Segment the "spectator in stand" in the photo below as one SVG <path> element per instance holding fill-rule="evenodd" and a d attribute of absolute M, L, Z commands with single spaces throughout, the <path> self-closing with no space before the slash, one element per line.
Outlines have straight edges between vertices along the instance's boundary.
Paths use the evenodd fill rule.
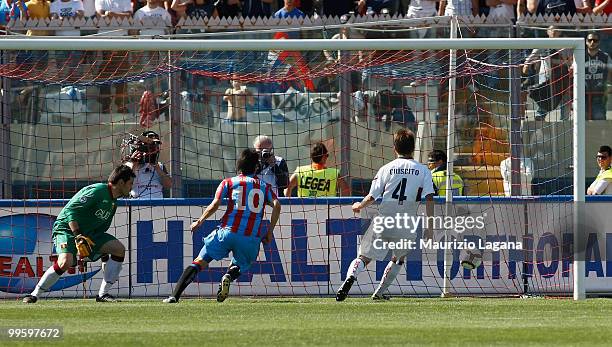
<path fill-rule="evenodd" d="M 320 13 L 319 5 L 319 1 L 317 0 L 294 0 L 295 4 L 296 7 L 303 12 L 306 16 L 310 17 L 314 15 L 316 13 Z"/>
<path fill-rule="evenodd" d="M 31 0 L 25 3 L 27 10 L 27 19 L 43 19 L 50 18 L 50 3 L 46 0 Z M 45 30 L 28 30 L 26 35 L 31 36 L 44 36 L 49 35 L 49 32 Z"/>
<path fill-rule="evenodd" d="M 412 0 L 409 7 L 407 14 L 407 18 L 418 18 L 433 17 L 437 15 L 436 4 L 437 1 L 431 0 Z M 431 36 L 432 29 L 418 29 L 416 33 L 417 38 L 423 38 Z"/>
<path fill-rule="evenodd" d="M 0 29 L 4 29 L 6 25 L 10 20 L 10 16 L 11 8 L 7 1 L 8 0 L 0 0 Z"/>
<path fill-rule="evenodd" d="M 546 15 L 551 14 L 556 15 L 560 15 L 564 14 L 572 16 L 577 13 L 591 13 L 591 8 L 588 0 L 578 0 L 582 2 L 582 7 L 577 6 L 574 0 L 527 0 L 527 11 L 532 14 L 541 15 Z"/>
<path fill-rule="evenodd" d="M 233 76 L 232 82 L 232 88 L 227 88 L 222 99 L 228 102 L 228 108 L 226 120 L 237 121 L 246 121 L 247 113 L 247 105 L 253 105 L 255 101 L 252 92 L 247 89 L 246 83 L 238 80 L 238 76 Z"/>
<path fill-rule="evenodd" d="M 190 17 L 192 17 L 187 14 L 187 9 L 189 6 L 194 4 L 196 2 L 193 0 L 173 0 L 171 6 L 171 8 L 175 13 L 178 18 Z M 204 15 L 199 15 L 193 17 L 201 18 L 206 17 L 210 17 L 206 11 Z M 207 0 L 200 0 L 199 3 L 202 4 L 206 4 Z"/>
<path fill-rule="evenodd" d="M 212 0 L 174 0 L 171 7 L 176 13 L 179 18 L 184 17 L 190 17 L 195 19 L 199 18 L 212 17 L 214 13 L 215 8 Z"/>
<path fill-rule="evenodd" d="M 593 13 L 597 15 L 606 14 L 609 16 L 612 14 L 612 0 L 595 0 L 595 5 L 593 9 Z"/>
<path fill-rule="evenodd" d="M 518 1 L 516 0 L 486 0 L 486 4 L 489 8 L 489 12 L 488 17 L 504 17 L 510 19 L 514 19 L 516 12 L 514 8 Z M 508 31 L 504 29 L 504 33 L 508 34 Z"/>
<path fill-rule="evenodd" d="M 479 15 L 487 17 L 489 13 L 489 8 L 486 4 L 486 0 L 478 0 L 479 2 Z M 524 1 L 526 0 L 522 0 Z"/>
<path fill-rule="evenodd" d="M 147 5 L 147 0 L 131 0 L 133 5 L 133 12 L 135 13 L 140 9 Z M 170 13 L 171 9 L 171 3 L 173 2 L 166 0 L 160 0 L 158 6 L 162 7 L 168 11 L 171 15 L 172 17 L 172 13 Z"/>
<path fill-rule="evenodd" d="M 305 14 L 295 6 L 295 0 L 284 0 L 284 7 L 280 9 L 275 13 L 273 17 L 278 18 L 282 18 L 295 17 L 300 18 L 305 17 Z"/>
<path fill-rule="evenodd" d="M 133 12 L 132 8 L 132 4 L 130 0 L 96 0 L 95 3 L 96 12 L 100 18 L 115 18 L 119 19 L 126 18 L 130 18 Z M 120 30 L 110 33 L 106 34 L 105 36 L 126 36 L 127 32 L 124 30 Z"/>
<path fill-rule="evenodd" d="M 20 19 L 24 20 L 28 18 L 28 13 L 26 3 L 26 1 L 22 0 L 13 0 L 7 4 L 10 8 L 9 17 L 9 19 Z"/>
<path fill-rule="evenodd" d="M 171 8 L 172 0 L 161 0 L 160 6 L 167 10 L 171 17 L 175 16 L 175 14 Z"/>
<path fill-rule="evenodd" d="M 335 16 L 339 17 L 343 15 L 348 14 L 349 12 L 354 10 L 354 0 L 322 0 L 322 15 L 327 16 Z"/>
<path fill-rule="evenodd" d="M 479 4 L 478 0 L 450 0 L 447 4 L 447 0 L 441 0 L 438 11 L 438 16 L 467 16 L 472 15 L 476 16 L 479 12 Z"/>
<path fill-rule="evenodd" d="M 81 0 L 55 0 L 50 6 L 51 18 L 55 19 L 59 18 L 63 20 L 64 19 L 76 17 L 84 17 L 84 9 L 83 4 Z M 80 36 L 80 30 L 60 30 L 56 32 L 56 36 Z"/>
<path fill-rule="evenodd" d="M 357 3 L 357 13 L 361 15 L 366 15 L 369 9 L 376 14 L 380 14 L 384 8 L 391 15 L 395 14 L 393 12 L 397 6 L 396 5 L 397 0 L 358 0 Z"/>
<path fill-rule="evenodd" d="M 295 0 L 284 0 L 284 6 L 275 13 L 272 17 L 279 18 L 302 18 L 306 15 L 295 6 Z M 281 37 L 275 36 L 275 39 L 283 38 L 292 39 L 297 39 L 301 36 L 299 32 L 290 32 L 286 33 L 276 33 L 279 34 L 288 34 Z"/>
<path fill-rule="evenodd" d="M 143 7 L 136 11 L 134 15 L 134 19 L 142 21 L 146 18 L 157 18 L 161 19 L 167 23 L 171 23 L 171 17 L 168 11 L 164 8 L 161 0 L 147 0 L 147 5 Z M 165 34 L 165 29 L 159 28 L 161 29 L 144 29 L 140 31 L 140 36 L 150 36 L 161 35 Z"/>
<path fill-rule="evenodd" d="M 242 7 L 242 13 L 244 17 L 248 17 L 252 18 L 257 17 L 270 17 L 272 14 L 272 9 L 271 5 L 274 0 L 243 0 Z"/>
<path fill-rule="evenodd" d="M 146 5 L 146 0 L 131 0 L 132 4 L 132 9 L 134 13 Z"/>
<path fill-rule="evenodd" d="M 606 120 L 607 90 L 612 82 L 612 60 L 608 54 L 599 49 L 600 43 L 600 35 L 594 32 L 588 34 L 586 42 L 587 50 L 585 65 L 585 72 L 587 104 L 587 119 L 596 120 Z"/>
<path fill-rule="evenodd" d="M 397 0 L 396 5 L 394 12 L 394 13 L 403 15 L 403 14 L 407 13 L 410 4 L 410 0 Z"/>
<path fill-rule="evenodd" d="M 0 0 L 0 28 L 4 29 L 6 24 L 12 19 L 22 19 L 24 20 L 28 18 L 28 13 L 26 4 L 26 0 Z"/>
<path fill-rule="evenodd" d="M 526 7 L 526 0 L 519 0 L 517 1 L 516 10 L 516 15 L 517 21 L 522 21 L 522 20 L 527 12 Z"/>
<path fill-rule="evenodd" d="M 212 16 L 231 18 L 238 17 L 242 14 L 241 1 L 239 0 L 217 0 L 214 2 L 215 12 Z"/>
<path fill-rule="evenodd" d="M 96 17 L 95 0 L 84 0 L 82 1 L 84 13 L 85 18 L 92 18 Z M 84 35 L 88 35 L 89 33 L 89 32 L 85 33 L 81 33 Z M 90 33 L 93 34 L 95 34 L 95 32 Z"/>

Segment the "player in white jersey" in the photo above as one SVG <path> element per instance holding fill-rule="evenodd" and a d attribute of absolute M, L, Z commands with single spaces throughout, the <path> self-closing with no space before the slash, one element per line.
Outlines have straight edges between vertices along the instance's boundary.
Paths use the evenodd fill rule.
<path fill-rule="evenodd" d="M 427 167 L 413 159 L 413 154 L 415 146 L 415 136 L 411 131 L 401 129 L 394 134 L 394 148 L 397 158 L 380 168 L 372 183 L 369 193 L 362 201 L 353 204 L 352 208 L 355 213 L 359 213 L 363 209 L 372 204 L 382 196 L 382 200 L 378 207 L 379 215 L 373 219 L 360 244 L 359 256 L 353 260 L 349 267 L 345 281 L 337 291 L 336 300 L 341 301 L 345 300 L 351 287 L 355 281 L 359 273 L 365 269 L 372 259 L 383 260 L 391 249 L 392 257 L 386 268 L 382 279 L 371 299 L 389 299 L 384 293 L 395 279 L 401 268 L 409 249 L 393 249 L 384 245 L 416 239 L 416 224 L 394 223 L 392 227 L 382 222 L 385 217 L 393 217 L 394 221 L 404 221 L 403 216 L 412 216 L 417 217 L 417 207 L 422 195 L 426 198 L 426 210 L 427 216 L 433 216 L 434 207 L 433 198 L 435 193 L 431 174 Z M 433 229 L 430 223 L 423 238 L 433 238 Z"/>

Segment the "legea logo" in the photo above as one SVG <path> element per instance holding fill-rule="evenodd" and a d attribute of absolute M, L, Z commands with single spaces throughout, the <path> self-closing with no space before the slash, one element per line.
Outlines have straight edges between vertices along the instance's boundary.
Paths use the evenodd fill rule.
<path fill-rule="evenodd" d="M 54 247 L 51 239 L 52 227 L 56 217 L 44 214 L 17 214 L 13 215 L 0 217 L 0 291 L 19 294 L 31 292 L 48 267 L 52 264 L 53 254 L 55 254 Z M 50 290 L 55 291 L 71 287 L 80 284 L 83 279 L 83 275 L 74 271 L 66 272 Z M 92 278 L 100 269 L 85 273 L 86 280 Z"/>

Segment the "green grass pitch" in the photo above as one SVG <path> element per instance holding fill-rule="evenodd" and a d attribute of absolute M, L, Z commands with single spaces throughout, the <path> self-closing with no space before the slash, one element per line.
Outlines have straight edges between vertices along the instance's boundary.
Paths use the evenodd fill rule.
<path fill-rule="evenodd" d="M 39 300 L 37 304 L 25 305 L 19 301 L 7 300 L 0 302 L 0 327 L 27 327 L 64 326 L 64 339 L 55 343 L 44 341 L 0 341 L 2 346 L 25 345 L 115 346 L 141 345 L 146 346 L 263 346 L 322 345 L 365 346 L 421 345 L 436 346 L 444 345 L 465 346 L 612 346 L 612 300 L 598 299 L 576 302 L 569 299 L 489 299 L 475 298 L 425 299 L 395 298 L 387 302 L 374 302 L 365 298 L 350 298 L 339 304 L 332 298 L 262 298 L 252 299 L 231 297 L 222 304 L 210 299 L 186 299 L 175 305 L 165 304 L 156 299 L 125 300 L 119 303 L 97 303 L 93 300 Z"/>

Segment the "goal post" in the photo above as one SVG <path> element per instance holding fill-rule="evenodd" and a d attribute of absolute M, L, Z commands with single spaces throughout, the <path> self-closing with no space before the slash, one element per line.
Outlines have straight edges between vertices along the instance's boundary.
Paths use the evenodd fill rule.
<path fill-rule="evenodd" d="M 585 160 L 586 156 L 585 143 L 585 118 L 586 113 L 585 100 L 585 54 L 584 43 L 582 39 L 578 39 L 574 51 L 573 59 L 574 89 L 573 105 L 575 112 L 573 119 L 574 130 L 573 135 L 574 151 L 573 155 L 574 181 L 573 199 L 577 211 L 574 212 L 574 240 L 576 240 L 574 254 L 574 287 L 573 294 L 574 300 L 582 300 L 586 298 L 585 279 L 585 262 L 583 248 L 585 245 L 582 241 L 584 237 L 581 233 L 581 226 L 585 225 L 584 215 L 582 211 L 585 201 L 585 170 L 586 164 Z"/>
<path fill-rule="evenodd" d="M 313 78 L 329 76 L 333 79 L 343 78 L 345 80 L 350 77 L 346 72 L 356 72 L 361 73 L 365 70 L 372 70 L 376 68 L 384 70 L 386 65 L 407 60 L 414 63 L 420 60 L 436 59 L 435 54 L 439 52 L 443 52 L 444 63 L 439 65 L 450 68 L 442 73 L 442 77 L 437 76 L 438 80 L 448 80 L 448 97 L 446 131 L 445 149 L 447 150 L 449 172 L 453 170 L 453 165 L 460 157 L 454 158 L 455 151 L 459 152 L 459 144 L 455 144 L 455 121 L 458 117 L 458 112 L 454 106 L 460 102 L 455 94 L 457 90 L 455 79 L 459 77 L 473 80 L 481 77 L 478 71 L 478 67 L 468 66 L 466 73 L 457 73 L 458 65 L 465 69 L 465 63 L 457 62 L 469 55 L 465 53 L 462 57 L 457 57 L 453 53 L 501 50 L 530 50 L 534 49 L 571 50 L 572 54 L 571 80 L 573 84 L 571 106 L 573 116 L 571 128 L 572 144 L 572 199 L 574 203 L 573 224 L 574 241 L 573 258 L 573 274 L 571 290 L 575 300 L 585 299 L 585 266 L 583 237 L 580 233 L 580 226 L 584 225 L 584 216 L 581 212 L 585 201 L 585 61 L 584 39 L 575 38 L 539 39 L 438 39 L 366 39 L 324 40 L 317 39 L 301 40 L 286 39 L 282 40 L 189 40 L 177 39 L 167 40 L 157 39 L 153 40 L 147 39 L 132 40 L 126 39 L 91 39 L 31 38 L 27 39 L 8 37 L 0 39 L 3 52 L 22 51 L 70 51 L 81 52 L 86 51 L 125 52 L 163 52 L 167 58 L 164 67 L 152 72 L 148 71 L 128 76 L 131 70 L 118 73 L 118 79 L 131 80 L 146 76 L 181 71 L 188 71 L 191 66 L 195 66 L 201 70 L 199 73 L 207 78 L 218 78 L 225 81 L 232 80 L 234 75 L 245 80 L 266 83 L 271 81 L 278 82 L 306 79 L 303 72 L 293 72 L 288 74 L 286 79 L 269 71 L 265 72 L 263 67 L 241 70 L 240 65 L 224 64 L 220 67 L 216 66 L 207 70 L 211 64 L 203 68 L 199 64 L 197 52 L 262 52 L 311 52 L 334 51 L 375 51 L 392 52 L 392 54 L 371 58 L 370 62 L 361 63 L 350 57 L 345 57 L 330 67 L 318 62 L 314 62 L 309 73 Z M 356 97 L 347 95 L 346 91 L 350 86 L 345 85 L 340 87 L 340 95 L 336 100 L 331 96 L 327 99 L 334 99 L 331 103 L 339 103 L 340 122 L 336 124 L 333 116 L 326 116 L 332 119 L 324 125 L 317 125 L 317 140 L 335 146 L 335 150 L 338 154 L 335 163 L 337 167 L 342 168 L 341 174 L 350 182 L 351 178 L 356 176 L 354 170 L 362 170 L 367 173 L 362 176 L 371 176 L 371 172 L 375 172 L 388 157 L 388 152 L 392 150 L 388 142 L 381 141 L 373 144 L 379 145 L 380 151 L 371 149 L 369 143 L 372 136 L 390 136 L 390 131 L 381 130 L 381 121 L 373 114 L 367 114 L 367 105 L 362 113 L 368 117 L 366 121 L 352 123 L 352 113 L 357 113 L 349 103 L 355 102 Z M 337 284 L 329 279 L 327 285 L 309 283 L 316 279 L 326 277 L 316 271 L 323 271 L 328 266 L 328 272 L 334 272 L 335 277 L 343 271 L 343 259 L 333 259 L 340 270 L 335 269 L 329 270 L 329 263 L 333 257 L 340 257 L 336 255 L 343 246 L 336 246 L 333 241 L 334 235 L 328 232 L 320 232 L 316 245 L 312 250 L 306 243 L 307 249 L 303 253 L 299 253 L 301 245 L 288 245 L 293 261 L 302 261 L 306 264 L 298 265 L 291 270 L 302 270 L 306 272 L 308 280 L 301 280 L 303 288 L 296 292 L 308 293 L 311 287 L 317 287 L 312 293 L 323 294 Z M 177 105 L 182 100 L 176 91 L 170 99 L 170 129 L 167 139 L 171 141 L 172 153 L 171 174 L 177 176 L 176 182 L 183 186 L 188 179 L 183 171 L 189 170 L 200 175 L 200 171 L 210 171 L 215 179 L 230 172 L 224 169 L 218 170 L 213 167 L 213 159 L 208 163 L 193 163 L 179 162 L 181 156 L 188 156 L 193 153 L 182 153 L 172 143 L 180 143 L 186 141 L 193 143 L 194 148 L 198 148 L 197 142 L 207 140 L 202 138 L 202 133 L 187 131 L 181 131 L 181 115 L 176 114 L 184 111 L 184 107 Z M 266 124 L 275 122 L 275 113 L 270 111 L 271 121 L 261 121 L 267 125 L 240 124 L 240 130 L 235 122 L 230 125 L 222 119 L 216 119 L 214 126 L 209 126 L 207 131 L 209 135 L 215 131 L 222 132 L 225 127 L 232 126 L 232 133 L 231 142 L 224 142 L 223 137 L 219 135 L 219 146 L 234 146 L 233 150 L 250 145 L 252 132 L 262 129 L 278 129 Z M 291 202 L 290 210 L 302 215 L 299 221 L 305 221 L 312 217 L 307 215 L 313 210 L 322 215 L 326 214 L 331 219 L 324 221 L 318 219 L 316 228 L 326 228 L 335 223 L 332 217 L 349 219 L 354 216 L 347 216 L 348 212 L 337 205 L 326 200 L 325 212 L 317 211 L 323 207 L 315 205 L 312 210 L 308 207 L 310 203 L 306 201 L 303 206 L 296 202 Z M 291 148 L 292 152 L 300 155 L 299 165 L 309 161 L 308 154 L 304 154 L 304 148 L 315 142 L 311 137 L 308 144 L 299 143 L 291 138 L 301 136 L 303 129 L 303 124 L 309 120 L 298 119 L 293 125 L 288 122 L 284 125 L 283 144 L 279 145 L 281 150 Z M 88 85 L 102 83 L 111 78 L 96 76 L 91 78 L 100 80 L 72 80 L 70 76 L 55 77 L 51 74 L 43 75 L 34 82 L 43 84 L 47 82 L 62 84 L 60 78 L 65 78 L 67 84 L 77 85 L 81 83 Z M 444 251 L 443 256 L 444 265 L 442 267 L 444 274 L 441 282 L 437 279 L 433 280 L 442 292 L 452 294 L 454 287 L 447 272 L 453 264 L 452 255 Z M 8 63 L 0 67 L 0 77 L 5 78 L 20 78 L 28 80 L 29 76 L 20 71 L 20 67 Z M 427 105 L 428 95 L 421 96 L 428 93 L 429 84 L 428 77 L 420 77 L 420 82 L 425 81 L 420 90 L 413 93 L 414 103 L 419 104 L 421 99 L 425 100 L 422 104 Z M 399 72 L 374 72 L 373 74 L 384 75 L 391 80 L 406 80 L 410 78 L 411 70 Z M 28 146 L 26 140 L 19 149 L 11 148 L 11 141 L 5 140 L 0 143 L 3 147 L 0 153 L 9 153 L 17 151 L 25 151 Z M 226 157 L 224 153 L 216 153 L 208 147 L 201 152 L 208 152 L 218 163 L 232 158 Z M 351 154 L 351 150 L 356 150 L 365 157 L 369 156 L 374 158 L 365 165 Z M 285 221 L 286 227 L 291 229 L 291 237 L 295 237 L 293 233 L 306 232 L 292 222 Z M 497 73 L 503 69 L 512 67 L 508 64 L 498 64 L 492 63 L 487 71 L 493 71 Z M 476 112 L 482 112 L 492 117 L 508 118 L 501 112 L 480 109 Z M 272 289 L 272 293 L 287 294 L 282 285 L 265 283 Z M 485 198 L 491 198 L 491 205 L 499 191 L 490 189 L 479 196 Z M 142 216 L 160 221 L 166 217 L 142 210 Z M 292 91 L 279 98 L 282 102 L 292 97 L 298 98 L 300 91 Z M 424 51 L 428 53 L 429 57 L 424 57 L 417 54 L 402 56 L 403 51 Z M 322 97 L 318 96 L 316 101 L 309 100 L 305 101 L 311 108 L 323 103 Z M 442 126 L 436 118 L 436 124 L 429 124 L 422 129 L 438 126 L 437 135 L 443 134 Z M 174 53 L 176 57 L 188 59 L 192 65 L 183 65 L 174 61 Z M 108 159 L 99 161 L 86 164 L 91 167 L 108 165 Z M 425 115 L 423 119 L 428 120 L 433 110 L 426 106 L 421 106 Z M 36 173 L 28 173 L 23 175 L 32 178 L 48 177 L 48 174 L 40 174 Z M 450 189 L 446 189 L 446 201 L 451 203 L 454 199 Z M 100 134 L 99 146 L 103 148 L 105 141 L 113 141 Z M 238 58 L 239 63 L 247 62 L 254 66 L 254 62 L 248 62 L 246 58 Z M 505 103 L 518 109 L 525 105 L 514 105 L 512 101 Z M 62 69 L 68 69 L 72 68 L 67 61 L 62 65 Z M 132 216 L 132 208 L 129 213 L 131 220 L 138 220 L 139 215 Z M 10 180 L 5 169 L 5 174 L 0 176 L 4 181 Z M 67 173 L 64 177 L 68 180 L 77 180 Z M 446 182 L 448 188 L 452 188 L 452 178 Z M 466 284 L 465 292 L 470 293 L 471 288 Z M 485 127 L 490 125 L 484 121 L 478 120 Z M 479 102 L 482 96 L 471 96 Z M 496 285 L 491 285 L 491 291 L 496 292 Z M 479 168 L 474 168 L 475 176 L 478 176 Z M 488 170 L 486 160 L 481 164 Z M 309 259 L 305 257 L 319 257 L 323 259 Z M 166 290 L 169 286 L 165 286 L 157 291 Z M 183 52 L 196 52 L 191 56 Z M 3 114 L 3 121 L 7 120 L 7 116 Z M 293 293 L 295 289 L 289 289 L 288 293 Z M 224 94 L 222 93 L 216 97 L 223 98 Z M 327 131 L 327 137 L 320 135 Z M 268 286 L 262 291 L 268 293 Z M 444 98 L 436 96 L 436 101 Z M 277 269 L 272 266 L 272 274 Z M 55 139 L 49 135 L 50 142 Z M 98 177 L 93 174 L 87 178 Z M 162 241 L 154 241 L 151 236 L 151 243 Z M 147 56 L 143 53 L 139 59 Z M 478 153 L 469 153 L 474 157 Z M 484 184 L 489 184 L 485 177 Z M 349 236 L 356 238 L 356 233 Z M 320 264 L 324 260 L 328 264 Z M 301 256 L 295 256 L 296 251 Z M 323 118 L 322 112 L 318 117 Z M 392 115 L 384 114 L 387 118 Z M 353 129 L 358 133 L 352 134 Z M 361 146 L 369 147 L 364 150 Z M 404 284 L 407 289 L 411 286 Z M 252 127 L 259 127 L 254 131 Z M 423 151 L 426 149 L 422 148 L 417 150 Z M 517 185 L 515 181 L 510 185 Z M 5 57 L 4 61 L 11 60 Z M 530 199 L 525 196 L 521 199 Z M 406 292 L 411 293 L 412 288 Z M 314 262 L 314 265 L 306 262 Z M 369 103 L 373 102 L 371 97 Z M 323 129 L 327 127 L 334 129 Z M 221 113 L 216 109 L 217 114 Z M 494 105 L 494 101 L 489 100 Z"/>

